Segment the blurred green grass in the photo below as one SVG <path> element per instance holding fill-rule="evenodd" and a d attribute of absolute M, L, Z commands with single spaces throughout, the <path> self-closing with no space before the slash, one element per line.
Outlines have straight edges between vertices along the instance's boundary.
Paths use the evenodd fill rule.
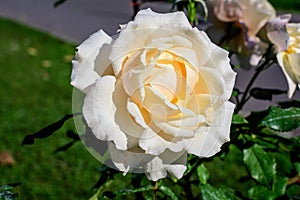
<path fill-rule="evenodd" d="M 6 151 L 11 152 L 15 160 L 15 164 L 11 167 L 0 165 L 0 185 L 16 182 L 22 183 L 16 190 L 21 194 L 20 199 L 46 199 L 50 200 L 65 199 L 85 199 L 91 195 L 91 190 L 98 178 L 97 168 L 101 164 L 92 157 L 79 141 L 67 151 L 54 154 L 54 150 L 70 141 L 65 135 L 67 130 L 74 130 L 73 120 L 69 120 L 62 129 L 49 138 L 42 140 L 37 140 L 33 146 L 21 146 L 22 138 L 59 119 L 64 115 L 72 112 L 72 88 L 69 83 L 71 68 L 71 60 L 75 50 L 75 45 L 67 43 L 35 30 L 0 17 L 0 94 L 1 98 L 0 115 L 0 151 Z"/>
<path fill-rule="evenodd" d="M 45 33 L 40 32 L 9 20 L 0 18 L 0 94 L 1 98 L 0 113 L 0 151 L 11 151 L 16 163 L 13 167 L 0 166 L 0 185 L 16 182 L 22 183 L 17 189 L 20 195 L 20 199 L 45 199 L 49 200 L 64 199 L 87 199 L 92 193 L 91 188 L 97 181 L 99 175 L 97 169 L 101 164 L 90 155 L 79 141 L 67 151 L 54 154 L 54 150 L 65 144 L 69 141 L 65 135 L 66 130 L 75 130 L 71 119 L 66 125 L 54 135 L 47 139 L 39 140 L 32 146 L 21 146 L 22 138 L 59 119 L 64 115 L 72 112 L 72 88 L 69 83 L 71 68 L 70 62 L 75 50 L 75 45 L 57 39 Z M 229 158 L 231 162 L 224 162 L 217 158 L 213 163 L 208 164 L 208 168 L 212 171 L 212 181 L 221 184 L 227 181 L 230 186 L 241 191 L 246 190 L 242 186 L 236 185 L 239 177 L 247 172 L 241 171 L 239 176 L 235 176 L 237 166 L 233 161 L 240 156 Z M 278 9 L 285 10 L 300 10 L 300 2 L 296 1 L 271 0 L 270 2 Z M 125 180 L 119 173 L 117 178 L 121 181 Z M 119 188 L 124 188 L 124 184 L 118 184 Z M 231 165 L 225 165 L 225 163 L 234 163 Z M 228 170 L 232 174 L 227 174 Z"/>
<path fill-rule="evenodd" d="M 299 13 L 300 9 L 300 1 L 298 0 L 269 0 L 269 2 L 273 5 L 275 9 L 282 10 L 287 10 L 298 11 Z"/>

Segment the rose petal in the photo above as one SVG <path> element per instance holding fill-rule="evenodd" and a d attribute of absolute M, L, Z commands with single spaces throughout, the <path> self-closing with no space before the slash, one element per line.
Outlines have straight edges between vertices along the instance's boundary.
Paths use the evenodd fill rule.
<path fill-rule="evenodd" d="M 296 89 L 297 85 L 295 82 L 295 78 L 291 76 L 293 76 L 293 67 L 289 61 L 289 56 L 288 54 L 284 52 L 281 52 L 277 54 L 277 58 L 278 62 L 282 69 L 287 80 L 289 89 L 288 93 L 288 97 L 291 98 L 293 95 Z M 299 58 L 300 57 L 299 54 L 297 54 Z M 298 66 L 299 68 L 299 65 Z"/>
<path fill-rule="evenodd" d="M 186 166 L 185 166 L 187 158 L 187 157 L 185 152 L 174 153 L 174 152 L 167 151 L 158 157 L 156 157 L 150 162 L 146 165 L 146 174 L 149 180 L 156 181 L 167 176 L 167 172 L 179 179 L 183 176 L 184 171 L 186 170 Z"/>
<path fill-rule="evenodd" d="M 159 14 L 147 9 L 148 10 L 143 10 L 138 13 L 133 21 L 128 23 L 122 30 L 115 41 L 113 45 L 112 51 L 109 57 L 113 64 L 113 68 L 116 75 L 118 75 L 122 68 L 122 64 L 127 54 L 133 51 L 142 47 L 146 47 L 146 42 L 151 36 L 151 40 L 153 39 L 152 34 L 155 30 L 160 29 L 165 29 L 169 31 L 159 31 L 162 33 L 166 34 L 167 32 L 171 32 L 171 35 L 177 35 L 176 32 L 177 29 L 181 30 L 184 29 L 191 29 L 191 26 L 188 21 L 183 12 L 177 12 L 165 14 Z M 167 25 L 172 26 L 172 28 L 167 29 Z"/>
<path fill-rule="evenodd" d="M 144 102 L 143 103 L 144 108 L 150 113 L 151 113 L 152 117 L 158 118 L 162 118 L 160 119 L 164 120 L 168 117 L 176 116 L 180 114 L 181 112 L 177 106 L 173 104 L 165 97 L 152 87 L 146 86 L 145 89 L 145 93 L 146 93 Z"/>
<path fill-rule="evenodd" d="M 191 41 L 193 45 L 193 49 L 196 53 L 197 57 L 198 65 L 194 67 L 200 68 L 198 67 L 203 67 L 205 63 L 206 63 L 210 56 L 210 48 L 211 42 L 209 38 L 206 34 L 205 32 L 201 31 L 195 27 L 196 28 L 194 28 L 190 30 L 185 33 L 187 38 Z"/>
<path fill-rule="evenodd" d="M 276 16 L 276 12 L 272 5 L 266 0 L 241 0 L 242 4 L 244 8 L 243 12 L 243 16 L 240 20 L 244 22 L 248 28 L 249 34 L 251 36 L 255 36 L 258 32 L 265 24 L 269 19 L 277 17 Z"/>
<path fill-rule="evenodd" d="M 111 76 L 105 76 L 97 79 L 96 84 L 92 85 L 90 90 L 86 95 L 84 102 L 83 109 L 83 114 L 88 125 L 92 130 L 94 134 L 98 139 L 102 140 L 113 141 L 118 149 L 125 150 L 127 149 L 127 139 L 125 134 L 121 131 L 119 127 L 114 120 L 115 118 L 116 108 L 113 101 L 112 96 L 113 90 L 114 92 L 115 77 Z"/>
<path fill-rule="evenodd" d="M 228 52 L 222 49 L 216 45 L 212 43 L 211 46 L 211 56 L 207 63 L 204 64 L 205 67 L 208 67 L 216 69 L 221 74 L 222 78 L 225 82 L 225 98 L 228 99 L 231 97 L 232 89 L 234 87 L 236 74 L 232 69 L 230 65 L 230 62 L 228 56 Z"/>
<path fill-rule="evenodd" d="M 175 137 L 193 137 L 196 131 L 199 127 L 201 124 L 205 122 L 205 119 L 203 115 L 194 115 L 196 114 L 193 115 L 188 117 L 184 117 L 181 119 L 173 120 L 169 120 L 165 122 L 157 121 L 154 120 L 155 125 L 165 132 L 166 133 Z"/>
<path fill-rule="evenodd" d="M 130 102 L 130 98 L 125 92 L 121 81 L 118 81 L 116 85 L 115 84 L 115 89 L 113 93 L 113 101 L 116 108 L 114 119 L 115 122 L 123 133 L 126 134 L 127 140 L 127 148 L 130 149 L 135 147 L 138 145 L 138 141 L 140 136 L 144 130 L 143 126 L 147 126 L 143 120 L 140 115 L 138 108 L 134 107 L 134 103 Z"/>
<path fill-rule="evenodd" d="M 199 65 L 197 58 L 197 56 L 194 50 L 186 47 L 173 47 L 175 48 L 171 48 L 169 51 L 175 54 L 180 57 L 184 60 L 191 64 L 193 67 L 197 68 Z"/>
<path fill-rule="evenodd" d="M 166 150 L 168 146 L 168 142 L 163 139 L 162 137 L 158 136 L 156 132 L 155 132 L 150 128 L 146 128 L 143 133 L 140 137 L 139 141 L 139 145 L 144 151 L 145 149 L 145 153 L 153 155 L 158 155 L 165 151 Z"/>
<path fill-rule="evenodd" d="M 217 3 L 219 4 L 215 4 L 214 11 L 214 13 L 219 20 L 226 22 L 231 22 L 236 21 L 244 15 L 242 13 L 243 9 L 239 3 L 235 1 L 227 1 L 221 0 Z"/>
<path fill-rule="evenodd" d="M 104 44 L 108 44 L 112 41 L 111 37 L 106 34 L 103 30 L 99 30 L 99 31 L 93 34 L 78 47 L 77 48 L 78 50 L 74 59 L 72 62 L 73 66 L 73 68 L 71 76 L 71 85 L 72 85 L 80 90 L 84 92 L 84 89 L 94 83 L 99 76 L 96 72 L 95 69 L 95 60 L 100 50 Z"/>
<path fill-rule="evenodd" d="M 223 115 L 219 116 L 219 121 L 212 125 L 212 127 L 209 127 L 205 129 L 200 130 L 196 134 L 194 138 L 190 140 L 192 142 L 190 146 L 188 148 L 188 153 L 191 153 L 200 157 L 210 157 L 220 151 L 220 147 L 222 146 L 224 142 L 229 141 L 230 128 L 231 120 L 235 105 L 229 102 L 225 102 L 224 107 L 221 113 Z"/>
<path fill-rule="evenodd" d="M 170 25 L 179 24 L 186 27 L 187 29 L 192 27 L 191 26 L 189 22 L 184 13 L 185 12 L 180 12 L 166 13 L 162 14 L 153 12 L 149 7 L 148 9 L 142 10 L 137 14 L 134 20 L 138 27 L 139 28 L 149 27 L 154 28 L 164 27 L 166 25 Z"/>
<path fill-rule="evenodd" d="M 199 69 L 199 72 L 204 79 L 205 82 L 208 89 L 209 94 L 221 97 L 222 95 L 223 97 L 226 92 L 226 85 L 224 80 L 220 72 L 215 69 L 206 67 L 202 67 L 204 68 Z M 201 92 L 197 92 L 203 90 L 201 89 L 203 86 L 199 84 L 197 84 L 194 91 L 195 91 L 196 94 L 204 94 Z M 227 100 L 227 98 L 225 97 L 223 98 Z"/>
<path fill-rule="evenodd" d="M 132 70 L 126 68 L 127 64 L 126 63 L 122 77 L 122 80 L 123 86 L 127 94 L 132 98 L 140 102 L 144 100 L 145 94 L 144 88 L 144 84 L 143 82 L 145 78 L 144 75 L 146 76 L 149 75 L 151 70 L 146 68 L 142 65 L 137 65 L 134 69 L 130 69 Z M 135 66 L 133 63 L 132 66 Z M 125 71 L 128 70 L 130 71 Z"/>
<path fill-rule="evenodd" d="M 187 169 L 186 165 L 187 159 L 187 155 L 186 151 L 175 153 L 171 151 L 168 150 L 159 156 L 159 158 L 164 161 L 163 162 L 168 172 L 169 173 L 174 176 L 178 179 L 180 179 L 183 175 L 186 169 Z"/>
<path fill-rule="evenodd" d="M 193 110 L 195 113 L 205 115 L 208 109 L 214 104 L 215 104 L 218 99 L 216 96 L 208 94 L 192 94 L 187 100 L 187 102 L 186 107 L 191 110 Z"/>
<path fill-rule="evenodd" d="M 167 171 L 164 167 L 163 165 L 163 161 L 160 158 L 156 157 L 151 161 L 152 162 L 147 163 L 146 168 L 146 175 L 149 180 L 156 181 L 160 179 L 165 178 L 167 175 Z"/>
<path fill-rule="evenodd" d="M 283 51 L 287 49 L 288 48 L 289 40 L 289 36 L 286 29 L 286 25 L 291 18 L 291 14 L 287 14 L 285 15 L 281 15 L 275 18 L 268 21 L 265 27 L 267 34 L 268 39 L 270 40 L 272 44 L 275 44 L 278 50 L 279 51 Z"/>
<path fill-rule="evenodd" d="M 140 152 L 128 151 L 124 151 L 117 149 L 113 143 L 109 143 L 109 147 L 110 157 L 115 166 L 121 171 L 124 172 L 124 176 L 125 174 L 131 171 L 134 172 L 143 172 L 146 164 L 150 162 L 154 157 L 153 155 L 145 154 L 141 149 Z"/>

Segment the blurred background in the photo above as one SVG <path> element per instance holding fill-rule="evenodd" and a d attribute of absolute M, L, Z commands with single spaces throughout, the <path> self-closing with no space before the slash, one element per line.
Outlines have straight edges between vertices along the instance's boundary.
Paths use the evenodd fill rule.
<path fill-rule="evenodd" d="M 48 139 L 42 140 L 37 140 L 33 146 L 20 146 L 24 137 L 57 120 L 66 114 L 72 112 L 72 88 L 69 83 L 71 68 L 71 62 L 76 47 L 91 34 L 100 29 L 111 35 L 115 34 L 120 24 L 124 24 L 131 20 L 134 13 L 133 4 L 128 0 L 69 0 L 54 8 L 55 0 L 0 0 L 0 95 L 1 99 L 0 112 L 0 185 L 11 183 L 22 183 L 16 189 L 20 195 L 20 199 L 87 199 L 92 193 L 92 188 L 99 178 L 101 163 L 92 157 L 80 142 L 76 143 L 66 151 L 56 152 L 55 150 L 68 143 L 70 139 L 66 132 L 75 130 L 71 119 L 61 129 Z M 286 81 L 279 67 L 269 68 L 262 77 L 256 81 L 256 85 L 262 85 L 267 88 L 287 89 Z M 300 21 L 300 2 L 292 0 L 287 1 L 271 0 L 272 5 L 282 13 L 294 13 L 292 21 Z M 169 12 L 173 4 L 163 1 L 156 1 L 154 2 L 143 2 L 139 8 L 151 7 L 156 12 Z M 241 71 L 237 81 L 237 86 L 243 90 L 250 72 Z M 269 102 L 253 100 L 247 109 L 266 109 Z M 228 175 L 217 174 L 216 181 L 228 181 Z M 283 95 L 274 100 L 287 100 L 287 96 Z M 299 91 L 295 97 L 299 100 Z M 122 187 L 122 183 L 117 187 Z"/>

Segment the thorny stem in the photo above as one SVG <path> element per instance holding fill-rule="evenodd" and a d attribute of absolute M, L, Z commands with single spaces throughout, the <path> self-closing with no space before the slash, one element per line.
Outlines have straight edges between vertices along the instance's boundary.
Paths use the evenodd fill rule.
<path fill-rule="evenodd" d="M 154 185 L 153 189 L 152 189 L 154 193 L 153 196 L 153 200 L 156 200 L 156 194 L 158 189 L 158 185 L 159 185 L 157 180 L 156 182 L 155 180 Z"/>
<path fill-rule="evenodd" d="M 295 183 L 300 182 L 300 175 L 296 175 L 296 176 L 289 179 L 287 185 L 290 185 Z"/>
<path fill-rule="evenodd" d="M 261 61 L 262 61 L 257 68 L 256 71 L 249 82 L 244 92 L 242 97 L 235 110 L 236 115 L 243 107 L 250 98 L 249 93 L 249 92 L 252 87 L 252 86 L 261 72 L 266 69 L 273 64 L 274 64 L 274 58 L 268 59 L 269 56 L 268 56 L 271 52 L 272 46 L 270 46 L 265 55 L 262 59 Z"/>

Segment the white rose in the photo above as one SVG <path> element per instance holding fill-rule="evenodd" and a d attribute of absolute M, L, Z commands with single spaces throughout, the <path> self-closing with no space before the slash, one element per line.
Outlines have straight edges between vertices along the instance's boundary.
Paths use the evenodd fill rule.
<path fill-rule="evenodd" d="M 209 11 L 209 18 L 213 25 L 208 29 L 208 33 L 211 39 L 218 44 L 224 47 L 229 48 L 231 52 L 236 52 L 238 60 L 239 60 L 241 67 L 246 69 L 258 64 L 261 57 L 264 53 L 267 47 L 257 36 L 258 33 L 261 29 L 268 21 L 276 16 L 276 11 L 267 0 L 207 0 L 207 3 Z"/>
<path fill-rule="evenodd" d="M 284 73 L 288 83 L 289 89 L 288 93 L 288 97 L 291 98 L 296 90 L 297 84 L 300 89 L 300 23 L 288 23 L 286 26 L 287 31 L 289 35 L 289 44 L 287 50 L 280 52 L 277 54 L 277 58 L 278 62 L 282 69 Z"/>
<path fill-rule="evenodd" d="M 235 80 L 235 74 L 229 64 L 228 53 L 211 42 L 205 33 L 191 26 L 183 12 L 164 14 L 154 13 L 149 9 L 140 11 L 134 20 L 123 26 L 115 38 L 111 38 L 101 30 L 91 36 L 78 47 L 78 51 L 73 62 L 73 69 L 71 79 L 71 84 L 85 93 L 83 112 L 84 118 L 94 134 L 99 140 L 107 141 L 110 159 L 116 168 L 126 173 L 144 170 L 149 180 L 156 180 L 166 177 L 168 173 L 180 179 L 186 169 L 186 159 L 188 153 L 194 154 L 200 157 L 208 157 L 217 153 L 222 145 L 229 140 L 230 127 L 234 104 L 229 102 Z"/>
<path fill-rule="evenodd" d="M 220 21 L 227 22 L 235 22 L 246 25 L 249 36 L 255 36 L 261 28 L 265 25 L 268 20 L 273 18 L 276 16 L 276 12 L 270 3 L 266 0 L 208 0 L 207 2 L 209 6 L 213 6 L 214 14 Z"/>

